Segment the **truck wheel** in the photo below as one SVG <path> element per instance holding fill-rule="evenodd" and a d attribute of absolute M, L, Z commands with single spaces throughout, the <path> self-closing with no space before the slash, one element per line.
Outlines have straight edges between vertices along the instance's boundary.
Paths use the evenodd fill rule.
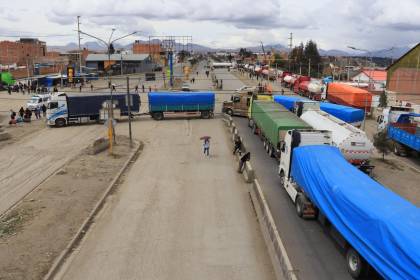
<path fill-rule="evenodd" d="M 257 128 L 255 124 L 252 125 L 252 130 L 253 134 L 257 134 L 256 131 L 257 133 Z"/>
<path fill-rule="evenodd" d="M 156 120 L 163 120 L 164 116 L 162 112 L 156 112 L 154 113 L 153 114 L 153 118 Z"/>
<path fill-rule="evenodd" d="M 251 129 L 252 128 L 254 123 L 252 119 L 249 119 L 248 121 L 248 125 Z"/>
<path fill-rule="evenodd" d="M 64 127 L 66 124 L 65 120 L 60 118 L 59 120 L 58 118 L 55 122 L 55 125 L 58 127 Z"/>
<path fill-rule="evenodd" d="M 394 154 L 398 156 L 404 157 L 407 156 L 408 152 L 407 154 L 407 149 L 402 145 L 398 143 L 394 143 Z"/>
<path fill-rule="evenodd" d="M 274 156 L 274 149 L 271 145 L 269 148 L 269 156 L 273 158 Z"/>
<path fill-rule="evenodd" d="M 227 114 L 231 116 L 233 115 L 233 110 L 231 109 L 226 109 L 226 114 Z"/>
<path fill-rule="evenodd" d="M 298 195 L 295 202 L 296 212 L 299 217 L 302 217 L 303 215 L 303 208 L 304 210 L 303 200 L 301 195 Z"/>
<path fill-rule="evenodd" d="M 210 118 L 210 114 L 209 111 L 201 111 L 201 118 L 205 119 L 209 119 Z"/>
<path fill-rule="evenodd" d="M 362 276 L 365 276 L 365 271 L 367 271 L 367 264 L 357 251 L 350 247 L 347 251 L 346 256 L 347 263 L 347 267 L 348 271 L 350 274 L 354 279 L 358 279 Z"/>

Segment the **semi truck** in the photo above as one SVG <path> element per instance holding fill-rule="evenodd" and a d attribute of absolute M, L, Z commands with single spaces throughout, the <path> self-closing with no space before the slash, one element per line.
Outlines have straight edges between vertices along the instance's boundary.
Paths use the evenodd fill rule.
<path fill-rule="evenodd" d="M 192 115 L 197 115 L 204 119 L 213 118 L 215 102 L 215 94 L 212 92 L 188 92 L 190 93 L 182 92 L 151 92 L 148 94 L 149 108 L 149 112 L 152 118 L 156 120 L 163 120 L 165 117 L 183 114 Z"/>
<path fill-rule="evenodd" d="M 286 132 L 291 129 L 310 129 L 310 126 L 294 114 L 276 102 L 264 100 L 254 100 L 251 105 L 251 112 L 250 125 L 254 133 L 259 135 L 263 141 L 266 152 L 272 157 L 279 158 L 281 154 L 280 149 Z"/>
<path fill-rule="evenodd" d="M 409 156 L 411 153 L 411 151 L 420 152 L 420 131 L 419 122 L 415 119 L 420 119 L 420 114 L 410 113 L 406 113 L 404 114 L 400 114 L 397 120 L 388 124 L 387 131 L 388 138 L 393 142 L 393 150 L 396 155 L 401 156 Z"/>
<path fill-rule="evenodd" d="M 365 132 L 321 110 L 319 106 L 320 103 L 312 101 L 300 101 L 296 103 L 295 113 L 315 130 L 324 130 L 332 132 L 332 145 L 338 148 L 346 159 L 351 163 L 362 168 L 368 172 L 370 172 L 371 168 L 369 161 L 374 149 L 373 143 L 368 138 Z"/>
<path fill-rule="evenodd" d="M 120 111 L 120 116 L 124 116 L 128 116 L 128 112 L 127 93 L 117 93 L 112 94 L 96 93 L 83 93 L 79 94 L 63 93 L 59 93 L 52 95 L 47 105 L 47 125 L 60 127 L 72 124 L 95 122 L 100 122 L 100 111 L 107 106 L 106 105 L 112 98 L 112 102 L 116 112 Z M 140 98 L 138 94 L 130 94 L 130 108 L 132 113 L 138 113 L 140 108 Z M 113 115 L 117 118 L 120 117 Z"/>
<path fill-rule="evenodd" d="M 272 100 L 272 95 L 264 94 L 257 94 L 255 87 L 246 91 L 241 91 L 243 92 L 233 94 L 230 101 L 224 101 L 222 105 L 222 112 L 232 116 L 233 115 L 241 116 L 245 117 L 249 117 L 252 100 Z"/>
<path fill-rule="evenodd" d="M 320 102 L 319 104 L 321 110 L 333 116 L 354 126 L 359 127 L 363 120 L 364 116 L 364 112 L 363 110 L 347 106 L 326 102 Z M 291 111 L 294 111 L 295 104 L 299 101 L 309 101 L 308 99 L 300 97 L 294 96 L 274 95 L 273 98 L 274 101 L 282 105 Z"/>
<path fill-rule="evenodd" d="M 306 219 L 317 219 L 326 233 L 332 237 L 345 253 L 347 270 L 353 278 L 366 278 L 372 276 L 372 267 L 385 279 L 417 279 L 420 274 L 420 243 L 417 236 L 420 231 L 420 209 L 372 179 L 347 162 L 337 147 L 331 146 L 331 135 L 325 131 L 292 130 L 287 132 L 281 151 L 281 157 L 279 167 L 280 182 L 295 205 L 296 212 L 299 217 Z"/>

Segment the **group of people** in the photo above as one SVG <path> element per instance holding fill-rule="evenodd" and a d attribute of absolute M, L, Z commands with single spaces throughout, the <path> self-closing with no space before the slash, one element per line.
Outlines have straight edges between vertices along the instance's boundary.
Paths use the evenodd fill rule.
<path fill-rule="evenodd" d="M 243 149 L 242 142 L 241 138 L 239 136 L 235 136 L 234 144 L 233 155 L 236 155 L 238 153 L 240 157 L 238 169 L 237 172 L 242 173 L 246 162 L 250 160 L 250 156 L 251 158 L 250 152 L 246 152 L 243 156 L 242 153 Z M 210 137 L 203 137 L 203 154 L 209 157 L 210 155 Z"/>
<path fill-rule="evenodd" d="M 17 113 L 11 109 L 10 112 L 10 119 L 9 124 L 12 125 L 19 123 L 26 122 L 31 122 L 32 116 L 32 114 L 34 114 L 36 119 L 41 119 L 41 111 L 44 118 L 46 115 L 47 108 L 44 103 L 41 107 L 36 107 L 33 111 L 28 108 L 24 109 L 23 107 L 20 108 L 18 112 L 18 116 Z"/>

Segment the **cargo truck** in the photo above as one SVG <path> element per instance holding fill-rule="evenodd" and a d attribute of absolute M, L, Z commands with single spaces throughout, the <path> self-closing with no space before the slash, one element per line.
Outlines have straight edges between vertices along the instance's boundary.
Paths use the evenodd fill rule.
<path fill-rule="evenodd" d="M 363 110 L 347 106 L 335 104 L 327 102 L 320 102 L 319 105 L 321 110 L 333 116 L 354 126 L 359 127 L 363 120 L 364 116 L 364 112 Z M 295 104 L 299 101 L 308 101 L 310 100 L 300 97 L 294 96 L 274 95 L 273 100 L 278 103 L 281 104 L 291 111 L 294 111 Z"/>
<path fill-rule="evenodd" d="M 281 154 L 280 152 L 280 148 L 284 138 L 285 133 L 289 130 L 294 129 L 310 129 L 310 126 L 294 114 L 281 105 L 272 101 L 256 100 L 251 103 L 251 112 L 250 125 L 254 133 L 259 135 L 263 141 L 266 152 L 272 157 L 279 158 Z"/>
<path fill-rule="evenodd" d="M 63 93 L 59 93 L 52 95 L 47 105 L 47 125 L 60 127 L 71 124 L 94 122 L 100 122 L 100 112 L 111 99 L 111 95 L 102 93 L 83 93 L 79 94 Z M 121 116 L 128 116 L 127 95 L 126 93 L 114 93 L 112 96 L 115 112 L 120 112 L 119 116 L 114 115 L 115 119 Z M 140 97 L 136 94 L 130 94 L 131 112 L 135 113 L 139 112 L 140 104 Z"/>
<path fill-rule="evenodd" d="M 372 266 L 384 279 L 417 279 L 420 274 L 420 243 L 417 236 L 420 231 L 420 209 L 383 186 L 358 170 L 344 159 L 338 148 L 330 146 L 331 142 L 330 135 L 324 131 L 301 131 L 293 130 L 286 133 L 279 166 L 280 182 L 295 205 L 297 216 L 304 218 L 316 218 L 324 228 L 327 233 L 333 238 L 345 253 L 347 269 L 353 278 L 368 277 L 372 276 Z"/>
<path fill-rule="evenodd" d="M 149 108 L 149 112 L 152 118 L 156 120 L 163 120 L 167 116 L 174 116 L 183 114 L 199 116 L 202 118 L 207 119 L 213 117 L 215 102 L 215 94 L 212 92 L 188 92 L 190 93 L 182 92 L 151 92 L 148 94 Z"/>
<path fill-rule="evenodd" d="M 373 167 L 369 165 L 369 161 L 374 149 L 373 143 L 368 138 L 365 132 L 327 113 L 320 110 L 319 102 L 309 101 L 297 101 L 295 107 L 295 113 L 315 130 L 326 130 L 332 132 L 332 145 L 338 147 L 345 158 L 351 163 L 361 168 L 367 172 L 370 172 Z"/>
<path fill-rule="evenodd" d="M 241 116 L 245 117 L 249 117 L 250 113 L 250 105 L 252 102 L 252 100 L 272 100 L 272 95 L 258 94 L 255 88 L 251 90 L 233 94 L 230 101 L 224 101 L 222 105 L 222 112 L 232 116 L 233 115 Z"/>
<path fill-rule="evenodd" d="M 414 151 L 417 152 L 417 156 L 420 151 L 420 131 L 419 122 L 415 119 L 420 119 L 420 114 L 410 113 L 406 113 L 404 114 L 400 114 L 396 122 L 391 122 L 388 124 L 387 131 L 388 138 L 393 142 L 393 150 L 396 155 L 401 156 L 409 156 L 413 150 Z"/>

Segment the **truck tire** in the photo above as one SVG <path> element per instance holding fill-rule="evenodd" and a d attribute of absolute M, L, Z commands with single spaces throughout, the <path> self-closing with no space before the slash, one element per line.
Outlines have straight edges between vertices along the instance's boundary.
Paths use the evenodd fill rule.
<path fill-rule="evenodd" d="M 396 142 L 394 142 L 394 146 L 393 148 L 394 154 L 398 156 L 405 157 L 408 155 L 408 151 L 407 151 L 406 147 L 405 147 L 402 145 Z"/>
<path fill-rule="evenodd" d="M 251 129 L 253 127 L 254 121 L 251 119 L 249 119 L 248 121 L 248 125 Z"/>
<path fill-rule="evenodd" d="M 233 110 L 229 108 L 228 109 L 227 108 L 225 112 L 227 112 L 225 113 L 231 116 L 233 115 Z"/>
<path fill-rule="evenodd" d="M 210 112 L 208 111 L 201 111 L 201 118 L 205 119 L 209 119 L 210 117 Z"/>
<path fill-rule="evenodd" d="M 163 120 L 164 117 L 163 112 L 154 112 L 153 115 L 152 115 L 155 120 Z"/>
<path fill-rule="evenodd" d="M 252 132 L 253 134 L 257 134 L 256 131 L 257 133 L 257 128 L 255 124 L 253 124 L 252 127 Z"/>
<path fill-rule="evenodd" d="M 303 216 L 304 206 L 302 195 L 298 195 L 296 199 L 295 204 L 296 212 L 299 217 L 302 217 Z"/>
<path fill-rule="evenodd" d="M 268 153 L 271 158 L 275 157 L 274 156 L 274 149 L 270 144 L 269 149 L 269 153 Z"/>
<path fill-rule="evenodd" d="M 60 118 L 61 119 L 56 119 L 55 121 L 55 125 L 58 127 L 64 127 L 66 125 L 66 121 L 64 119 Z"/>
<path fill-rule="evenodd" d="M 360 254 L 355 250 L 351 247 L 347 250 L 346 256 L 347 264 L 347 268 L 350 275 L 355 279 L 359 279 L 367 274 L 367 266 L 368 266 L 366 262 Z"/>

